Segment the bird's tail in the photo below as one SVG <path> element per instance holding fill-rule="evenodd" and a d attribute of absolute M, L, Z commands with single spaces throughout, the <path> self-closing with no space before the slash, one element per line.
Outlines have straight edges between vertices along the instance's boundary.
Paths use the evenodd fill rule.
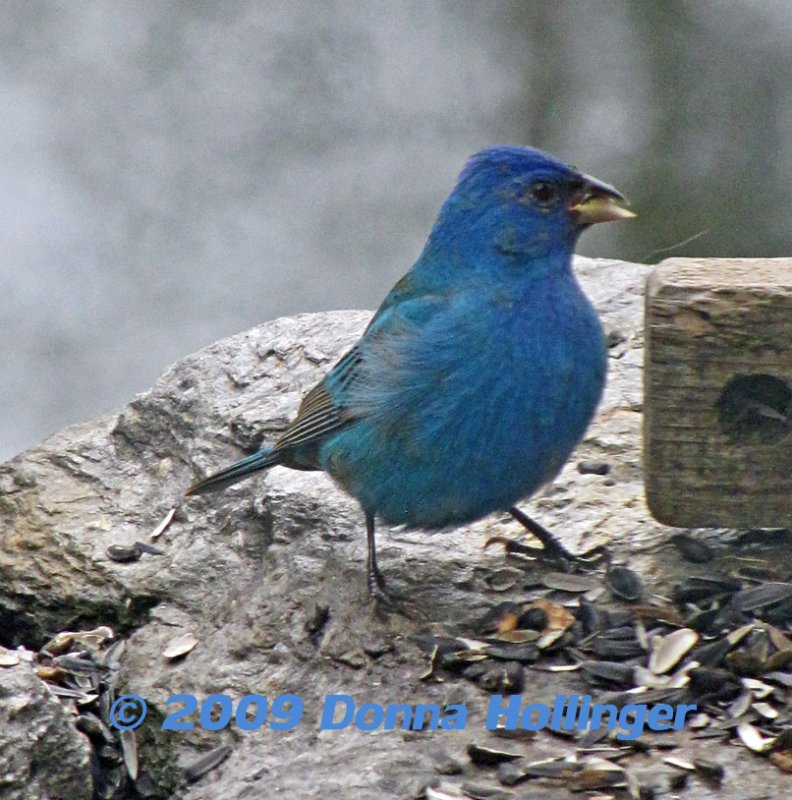
<path fill-rule="evenodd" d="M 265 448 L 207 477 L 191 486 L 185 493 L 188 496 L 220 490 L 240 480 L 257 471 L 277 465 L 280 461 L 280 456 L 270 448 Z"/>

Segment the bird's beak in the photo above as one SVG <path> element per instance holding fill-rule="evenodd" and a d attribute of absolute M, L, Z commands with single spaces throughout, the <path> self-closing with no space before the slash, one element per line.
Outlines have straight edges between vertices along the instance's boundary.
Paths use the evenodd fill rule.
<path fill-rule="evenodd" d="M 582 186 L 573 196 L 569 210 L 577 215 L 577 221 L 579 225 L 586 225 L 603 222 L 630 219 L 637 215 L 626 208 L 629 204 L 625 197 L 613 187 L 587 175 L 582 175 Z"/>

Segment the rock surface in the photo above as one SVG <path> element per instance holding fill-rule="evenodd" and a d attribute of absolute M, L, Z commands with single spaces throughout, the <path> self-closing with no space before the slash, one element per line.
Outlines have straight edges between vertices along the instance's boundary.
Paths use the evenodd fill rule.
<path fill-rule="evenodd" d="M 121 688 L 141 695 L 149 702 L 149 717 L 138 732 L 141 770 L 150 796 L 229 800 L 260 797 L 422 798 L 425 786 L 438 778 L 437 764 L 453 756 L 475 780 L 464 751 L 471 740 L 486 740 L 483 718 L 487 697 L 473 684 L 419 681 L 428 661 L 412 637 L 420 631 L 463 633 L 489 607 L 511 596 L 491 591 L 486 578 L 505 565 L 503 551 L 482 546 L 494 534 L 524 539 L 524 530 L 508 518 L 490 517 L 471 526 L 437 534 L 383 529 L 379 541 L 380 567 L 420 611 L 419 619 L 373 615 L 366 592 L 364 523 L 358 508 L 323 475 L 276 469 L 221 493 L 180 502 L 181 492 L 194 480 L 276 436 L 296 410 L 301 397 L 362 332 L 370 313 L 357 311 L 306 315 L 276 320 L 217 343 L 171 367 L 152 388 L 117 413 L 64 430 L 0 468 L 0 645 L 38 648 L 53 632 L 110 625 L 128 640 L 121 673 Z M 612 343 L 608 386 L 595 423 L 559 478 L 527 507 L 574 551 L 605 543 L 655 586 L 691 570 L 669 552 L 670 531 L 649 518 L 643 499 L 640 459 L 643 285 L 650 266 L 579 259 L 579 278 L 603 315 Z M 158 731 L 169 696 L 183 692 L 196 695 L 299 694 L 306 707 L 295 730 Z M 470 715 L 466 730 L 419 733 L 318 730 L 323 699 L 334 692 L 351 695 L 360 703 L 465 703 Z M 145 541 L 167 510 L 179 503 L 175 519 L 156 544 L 166 552 L 121 565 L 106 557 L 107 546 Z M 180 769 L 219 744 L 231 746 L 231 757 L 195 783 L 182 782 Z M 575 675 L 532 673 L 531 697 L 546 698 L 575 689 Z M 86 797 L 82 749 L 63 755 L 73 773 L 59 772 L 64 788 L 59 797 Z M 169 661 L 161 655 L 172 640 L 189 631 L 198 643 L 186 657 Z M 756 769 L 756 758 L 732 748 L 724 760 L 738 776 Z M 527 749 L 533 759 L 556 753 L 565 744 L 543 734 Z M 739 779 L 718 790 L 700 784 L 695 797 L 742 797 Z M 582 459 L 608 462 L 608 475 L 581 473 L 575 466 Z M 764 771 L 762 789 L 779 797 L 785 775 Z"/>
<path fill-rule="evenodd" d="M 23 658 L 16 666 L 0 668 L 0 797 L 7 800 L 92 800 L 92 780 L 88 739 L 76 730 L 65 708 L 33 670 L 33 652 L 21 651 Z"/>

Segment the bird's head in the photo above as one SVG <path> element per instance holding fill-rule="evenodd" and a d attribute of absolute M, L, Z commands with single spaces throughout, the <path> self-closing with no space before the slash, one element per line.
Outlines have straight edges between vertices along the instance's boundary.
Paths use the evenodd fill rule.
<path fill-rule="evenodd" d="M 433 243 L 456 253 L 459 259 L 487 264 L 494 261 L 569 260 L 581 231 L 595 223 L 627 219 L 636 216 L 625 207 L 629 204 L 616 189 L 581 172 L 536 149 L 507 146 L 498 146 L 481 151 L 470 159 L 461 174 L 454 190 L 444 205 L 432 234 Z"/>

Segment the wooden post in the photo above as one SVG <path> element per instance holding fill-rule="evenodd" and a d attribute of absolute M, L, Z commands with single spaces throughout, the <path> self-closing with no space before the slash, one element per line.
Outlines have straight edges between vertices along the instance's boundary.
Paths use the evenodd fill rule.
<path fill-rule="evenodd" d="M 644 465 L 647 499 L 652 515 L 665 524 L 687 527 L 792 527 L 792 259 L 678 259 L 663 261 L 648 278 L 646 297 L 646 338 L 644 388 Z"/>

